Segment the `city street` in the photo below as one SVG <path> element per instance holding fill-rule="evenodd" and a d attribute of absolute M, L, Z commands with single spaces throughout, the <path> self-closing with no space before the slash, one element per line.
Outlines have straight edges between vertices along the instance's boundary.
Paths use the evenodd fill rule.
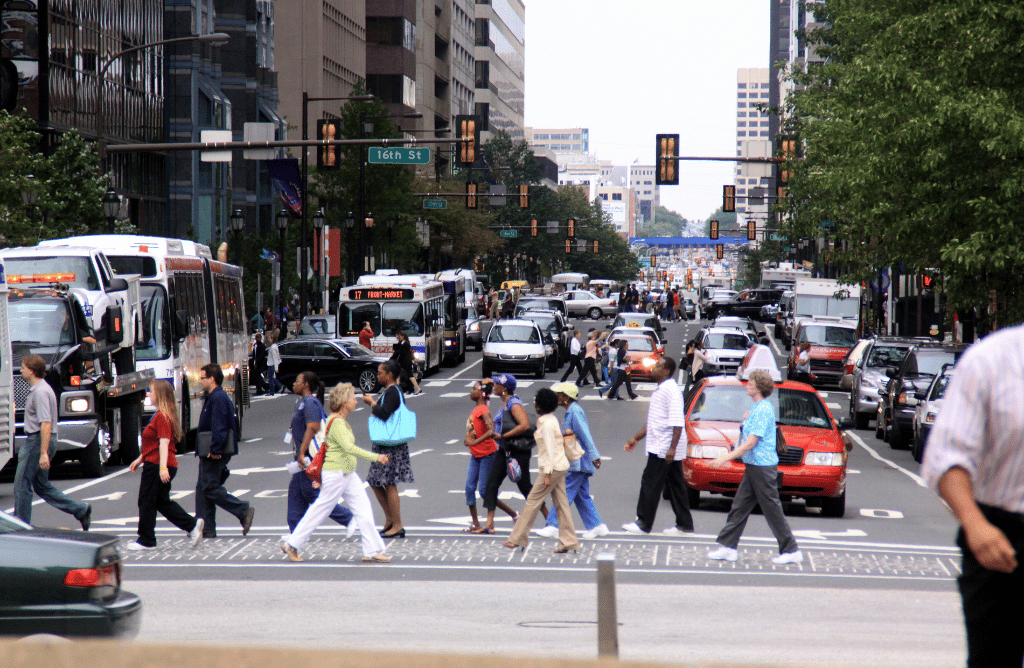
<path fill-rule="evenodd" d="M 285 529 L 288 447 L 282 439 L 295 404 L 295 396 L 257 397 L 246 415 L 241 453 L 232 459 L 228 490 L 256 506 L 254 528 L 245 539 L 234 519 L 220 511 L 217 537 L 189 551 L 183 533 L 159 519 L 157 551 L 124 552 L 126 588 L 142 595 L 146 606 L 141 641 L 292 645 L 317 636 L 330 647 L 587 658 L 595 655 L 595 558 L 603 552 L 615 554 L 622 658 L 680 662 L 764 662 L 778 664 L 949 666 L 963 664 L 963 633 L 955 582 L 961 557 L 953 542 L 955 522 L 933 493 L 922 485 L 909 451 L 893 451 L 867 430 L 853 432 L 845 518 L 829 519 L 799 502 L 787 505 L 787 515 L 806 558 L 802 565 L 774 566 L 775 542 L 760 514 L 750 518 L 736 563 L 710 561 L 704 557 L 725 520 L 730 500 L 705 494 L 695 516 L 696 534 L 675 537 L 656 533 L 674 523 L 668 502 L 662 504 L 653 534 L 635 537 L 619 528 L 633 519 L 644 454 L 623 452 L 623 443 L 643 425 L 652 384 L 637 384 L 638 401 L 602 401 L 592 387 L 582 388 L 580 397 L 602 456 L 602 467 L 590 482 L 593 496 L 611 535 L 582 542 L 579 553 L 553 555 L 558 540 L 534 536 L 527 551 L 513 553 L 501 546 L 512 522 L 499 514 L 495 536 L 462 534 L 469 521 L 463 490 L 469 451 L 462 444 L 465 420 L 472 408 L 467 392 L 480 371 L 480 353 L 470 353 L 460 368 L 445 368 L 424 381 L 424 395 L 408 399 L 418 418 L 419 437 L 409 446 L 416 483 L 400 487 L 406 538 L 387 541 L 390 565 L 363 565 L 358 537 L 346 541 L 343 527 L 325 523 L 301 551 L 305 564 L 288 563 L 278 546 Z M 136 534 L 138 478 L 119 466 L 97 480 L 84 480 L 71 464 L 53 474 L 57 486 L 94 505 L 93 530 L 122 536 L 126 544 Z M 195 459 L 185 455 L 174 483 L 174 495 L 189 512 L 194 508 Z M 699 323 L 669 323 L 666 335 L 673 358 L 700 327 Z M 565 367 L 541 381 L 523 379 L 516 393 L 529 405 L 536 389 L 556 383 Z M 37 504 L 33 520 L 43 526 L 68 526 L 68 516 Z M 848 393 L 821 392 L 836 419 L 847 415 Z M 314 600 L 327 627 L 279 623 L 304 617 Z M 350 418 L 358 444 L 368 445 L 365 407 Z M 523 497 L 506 481 L 500 497 L 519 509 Z M 0 483 L 0 503 L 5 510 L 13 505 L 10 480 Z M 575 320 L 576 328 L 604 327 L 607 321 Z M 373 501 L 378 524 L 383 514 Z"/>

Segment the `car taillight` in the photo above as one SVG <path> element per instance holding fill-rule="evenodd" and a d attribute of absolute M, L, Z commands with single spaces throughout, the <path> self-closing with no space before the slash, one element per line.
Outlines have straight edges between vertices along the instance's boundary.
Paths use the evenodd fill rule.
<path fill-rule="evenodd" d="M 74 569 L 69 571 L 64 578 L 64 585 L 72 587 L 76 587 L 89 588 L 101 586 L 117 586 L 118 582 L 118 564 L 109 564 L 99 568 L 81 569 Z"/>
<path fill-rule="evenodd" d="M 847 364 L 845 373 L 848 374 L 852 374 L 854 365 L 852 364 Z"/>
<path fill-rule="evenodd" d="M 613 300 L 612 299 L 611 306 L 616 306 L 616 302 L 617 301 Z"/>
<path fill-rule="evenodd" d="M 906 404 L 908 399 L 907 394 L 906 392 L 902 392 L 898 395 L 897 399 L 897 403 L 902 404 Z"/>

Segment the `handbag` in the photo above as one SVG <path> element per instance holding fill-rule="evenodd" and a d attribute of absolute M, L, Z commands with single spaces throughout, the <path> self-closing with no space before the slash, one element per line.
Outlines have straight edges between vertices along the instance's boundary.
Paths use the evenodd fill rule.
<path fill-rule="evenodd" d="M 374 445 L 385 446 L 393 446 L 405 444 L 415 439 L 417 431 L 417 425 L 415 413 L 407 408 L 402 395 L 399 390 L 400 405 L 398 409 L 385 421 L 375 416 L 371 415 L 368 422 L 370 440 Z"/>
<path fill-rule="evenodd" d="M 516 459 L 509 458 L 507 466 L 507 475 L 510 481 L 516 483 L 521 479 L 522 473 L 521 467 Z"/>
<path fill-rule="evenodd" d="M 329 427 L 326 416 L 321 409 L 321 417 L 320 426 L 318 430 L 311 439 L 306 452 L 312 457 L 317 456 L 322 445 L 326 444 L 327 431 Z"/>
<path fill-rule="evenodd" d="M 313 482 L 320 483 L 321 479 L 322 468 L 328 447 L 325 439 L 314 455 L 310 463 L 305 469 L 305 473 Z M 331 425 L 337 418 L 331 418 L 325 429 L 329 431 Z"/>
<path fill-rule="evenodd" d="M 513 437 L 501 439 L 504 447 L 509 450 L 525 451 L 530 450 L 536 446 L 535 433 L 535 428 L 531 425 L 527 431 Z M 502 430 L 506 426 L 505 417 L 508 413 L 507 408 L 502 412 Z"/>
<path fill-rule="evenodd" d="M 583 449 L 579 444 L 576 435 L 569 435 L 563 436 L 563 445 L 566 457 L 571 462 L 577 461 L 583 457 L 584 453 Z"/>

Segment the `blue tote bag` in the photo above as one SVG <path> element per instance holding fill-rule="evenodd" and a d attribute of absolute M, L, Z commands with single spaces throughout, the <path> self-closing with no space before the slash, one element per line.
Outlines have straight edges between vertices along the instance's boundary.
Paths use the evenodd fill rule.
<path fill-rule="evenodd" d="M 400 406 L 386 421 L 371 415 L 368 422 L 369 434 L 371 442 L 376 445 L 387 446 L 394 446 L 407 443 L 415 439 L 417 429 L 416 416 L 414 412 L 407 408 L 401 392 L 399 392 Z"/>

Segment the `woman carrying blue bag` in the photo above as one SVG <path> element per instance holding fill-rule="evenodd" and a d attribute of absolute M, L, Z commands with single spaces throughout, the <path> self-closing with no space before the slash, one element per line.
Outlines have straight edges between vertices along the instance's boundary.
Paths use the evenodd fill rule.
<path fill-rule="evenodd" d="M 397 383 L 402 370 L 397 361 L 389 360 L 379 365 L 377 373 L 378 382 L 383 386 L 379 401 L 370 395 L 363 395 L 363 401 L 370 407 L 369 430 L 373 453 L 388 455 L 388 464 L 372 463 L 367 476 L 367 482 L 373 491 L 385 515 L 385 524 L 380 534 L 385 538 L 404 538 L 406 533 L 401 520 L 400 505 L 397 483 L 413 483 L 414 478 L 409 459 L 408 442 L 415 438 L 416 429 L 415 414 L 406 407 L 402 393 Z"/>

